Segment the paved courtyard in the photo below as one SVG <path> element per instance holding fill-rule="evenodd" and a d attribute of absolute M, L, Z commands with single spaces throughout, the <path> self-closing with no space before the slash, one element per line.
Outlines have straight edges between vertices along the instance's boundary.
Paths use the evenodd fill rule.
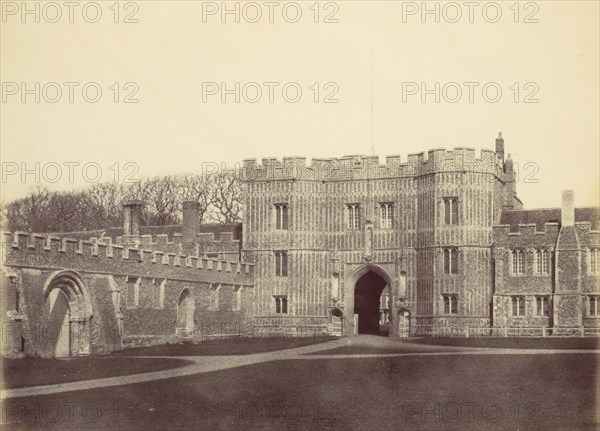
<path fill-rule="evenodd" d="M 89 375 L 63 383 L 36 385 L 12 385 L 2 390 L 2 426 L 7 429 L 70 429 L 74 430 L 151 429 L 224 429 L 303 429 L 376 430 L 585 429 L 597 429 L 596 390 L 598 383 L 597 362 L 600 351 L 595 348 L 571 348 L 558 340 L 554 348 L 537 348 L 541 343 L 515 343 L 515 348 L 466 347 L 424 344 L 421 339 L 407 341 L 375 336 L 358 336 L 296 347 L 246 354 L 198 355 L 197 345 L 178 346 L 174 357 L 172 347 L 125 351 L 121 354 L 92 359 L 96 361 L 119 361 L 126 371 L 123 375 L 94 378 Z M 67 361 L 56 361 L 68 372 Z M 236 354 L 240 346 L 233 344 Z M 74 370 L 78 360 L 72 360 Z"/>

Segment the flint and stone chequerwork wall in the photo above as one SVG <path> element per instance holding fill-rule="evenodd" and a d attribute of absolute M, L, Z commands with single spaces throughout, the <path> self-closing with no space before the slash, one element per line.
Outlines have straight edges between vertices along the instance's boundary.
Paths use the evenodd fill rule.
<path fill-rule="evenodd" d="M 276 335 L 308 336 L 318 334 L 353 335 L 371 327 L 364 322 L 379 322 L 382 310 L 389 318 L 388 331 L 391 336 L 428 335 L 588 335 L 600 333 L 600 241 L 598 208 L 574 208 L 573 193 L 564 192 L 562 208 L 524 211 L 515 191 L 516 176 L 510 154 L 505 159 L 503 138 L 497 138 L 495 151 L 459 148 L 409 155 L 404 163 L 399 156 L 388 156 L 382 165 L 376 156 L 348 156 L 337 159 L 313 159 L 309 166 L 304 158 L 245 160 L 242 174 L 243 224 L 200 225 L 198 203 L 184 202 L 182 226 L 140 226 L 141 201 L 124 202 L 124 227 L 75 233 L 75 237 L 3 232 L 1 245 L 2 339 L 3 354 L 11 356 L 69 356 L 110 353 L 128 344 L 164 343 L 172 340 L 209 338 L 217 336 Z M 390 300 L 381 306 L 379 296 L 384 288 Z M 540 267 L 540 250 L 547 263 Z"/>
<path fill-rule="evenodd" d="M 374 272 L 383 278 L 390 289 L 390 335 L 399 334 L 409 318 L 410 334 L 435 332 L 444 327 L 489 326 L 491 322 L 492 284 L 492 227 L 498 223 L 503 209 L 521 209 L 514 187 L 515 178 L 510 157 L 504 161 L 503 139 L 497 140 L 497 152 L 482 150 L 478 158 L 473 149 L 459 148 L 449 151 L 440 149 L 409 156 L 405 163 L 399 156 L 389 156 L 382 166 L 376 156 L 349 156 L 338 159 L 314 159 L 309 167 L 304 158 L 264 159 L 260 165 L 253 158 L 244 162 L 244 183 L 243 256 L 255 263 L 254 315 L 257 328 L 284 327 L 289 333 L 301 334 L 327 330 L 340 318 L 344 334 L 357 333 L 354 293 L 357 280 L 367 272 Z M 444 198 L 454 198 L 458 203 L 458 224 L 445 224 Z M 457 274 L 446 274 L 444 270 L 444 249 L 456 249 L 459 262 Z M 287 276 L 276 275 L 277 251 L 287 253 Z M 452 313 L 444 309 L 443 295 L 457 295 L 459 309 Z M 359 209 L 358 224 L 351 230 L 348 226 L 348 205 L 357 205 Z M 277 227 L 277 206 L 287 206 L 287 229 Z M 390 228 L 381 217 L 381 204 L 391 204 L 394 209 Z M 277 309 L 277 297 L 287 298 L 287 314 Z"/>
<path fill-rule="evenodd" d="M 251 310 L 254 270 L 252 264 L 208 259 L 192 255 L 154 251 L 109 244 L 17 232 L 3 233 L 2 240 L 2 351 L 6 356 L 71 356 L 108 353 L 122 348 L 127 343 L 160 343 L 185 337 L 240 336 L 252 330 Z"/>
<path fill-rule="evenodd" d="M 558 212 L 562 222 L 547 222 L 542 225 L 533 224 L 503 225 L 494 227 L 494 284 L 493 327 L 501 331 L 502 335 L 600 335 L 600 314 L 597 305 L 600 294 L 600 277 L 598 251 L 600 247 L 600 233 L 598 229 L 598 210 L 590 208 L 577 210 L 580 214 L 584 209 L 591 215 L 590 220 L 576 222 L 572 192 L 563 192 L 563 206 Z M 516 252 L 523 254 L 522 268 L 516 270 L 513 256 Z M 547 257 L 545 269 L 538 264 L 542 251 Z M 519 311 L 519 301 L 525 302 Z"/>

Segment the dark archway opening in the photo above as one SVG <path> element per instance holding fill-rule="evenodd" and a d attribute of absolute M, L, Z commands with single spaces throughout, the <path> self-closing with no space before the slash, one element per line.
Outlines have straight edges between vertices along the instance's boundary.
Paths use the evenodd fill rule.
<path fill-rule="evenodd" d="M 387 331 L 381 331 L 386 328 L 380 328 L 381 295 L 387 284 L 383 278 L 374 272 L 370 271 L 365 274 L 358 279 L 355 286 L 354 299 L 354 313 L 358 315 L 358 333 L 361 334 L 387 335 Z"/>

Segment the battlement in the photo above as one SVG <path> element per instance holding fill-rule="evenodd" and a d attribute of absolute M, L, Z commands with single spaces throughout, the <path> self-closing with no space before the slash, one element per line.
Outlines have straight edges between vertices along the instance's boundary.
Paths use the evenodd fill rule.
<path fill-rule="evenodd" d="M 378 155 L 351 155 L 338 158 L 314 158 L 309 166 L 305 157 L 284 157 L 281 161 L 275 158 L 263 158 L 262 163 L 258 164 L 256 159 L 245 159 L 243 163 L 243 178 L 245 182 L 279 180 L 294 180 L 337 181 L 353 179 L 379 179 L 405 177 L 412 177 L 437 172 L 466 171 L 470 172 L 487 173 L 499 176 L 503 175 L 503 167 L 502 160 L 494 151 L 482 149 L 476 158 L 476 149 L 460 147 L 452 150 L 435 149 L 415 154 L 409 154 L 404 163 L 400 155 L 385 156 L 385 164 L 380 164 Z"/>
<path fill-rule="evenodd" d="M 111 239 L 94 240 L 90 241 L 56 237 L 51 235 L 31 234 L 24 232 L 2 232 L 2 262 L 7 265 L 19 265 L 39 267 L 57 267 L 87 270 L 91 272 L 95 270 L 116 273 L 138 274 L 142 276 L 154 274 L 158 267 L 162 273 L 171 271 L 176 278 L 213 282 L 223 278 L 218 273 L 229 273 L 231 282 L 235 284 L 253 285 L 254 263 L 237 263 L 232 261 L 202 258 L 197 255 L 187 255 L 177 252 L 129 248 L 119 244 L 112 244 Z"/>
<path fill-rule="evenodd" d="M 188 238 L 184 238 L 181 233 L 175 232 L 170 235 L 166 234 L 146 234 L 140 235 L 140 247 L 146 249 L 153 251 L 161 251 L 173 253 L 181 253 L 184 249 L 183 244 L 186 240 L 199 245 L 200 252 L 210 250 L 218 250 L 222 252 L 231 252 L 238 251 L 240 247 L 240 240 L 233 237 L 235 232 L 202 232 L 197 234 L 192 241 Z M 114 244 L 119 245 L 127 245 L 124 237 L 119 235 L 114 238 L 110 236 L 96 237 L 90 237 L 89 241 L 110 245 Z"/>
<path fill-rule="evenodd" d="M 161 251 L 173 253 L 178 253 L 182 251 L 183 234 L 179 233 L 173 233 L 170 240 L 168 234 L 160 234 L 152 235 L 148 234 L 140 236 L 140 247 L 154 251 Z M 127 243 L 124 240 L 123 236 L 117 236 L 115 239 L 115 245 L 123 245 Z M 101 243 L 102 243 L 108 238 L 103 238 L 96 240 Z M 111 245 L 111 242 L 106 243 Z M 93 241 L 95 238 L 91 238 Z"/>

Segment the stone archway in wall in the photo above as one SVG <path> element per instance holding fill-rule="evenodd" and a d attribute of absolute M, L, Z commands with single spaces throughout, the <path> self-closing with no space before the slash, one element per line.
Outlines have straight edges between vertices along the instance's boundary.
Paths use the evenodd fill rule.
<path fill-rule="evenodd" d="M 382 331 L 386 328 L 382 324 L 381 316 L 385 314 L 386 310 L 381 307 L 389 307 L 390 301 L 382 301 L 382 293 L 392 291 L 391 280 L 387 273 L 376 265 L 368 264 L 359 268 L 353 272 L 349 279 L 350 283 L 349 286 L 353 291 L 354 334 L 363 334 L 388 335 L 387 331 Z"/>
<path fill-rule="evenodd" d="M 178 301 L 177 312 L 177 316 L 176 335 L 186 337 L 193 335 L 194 325 L 194 314 L 195 310 L 194 299 L 191 290 L 188 288 L 184 288 L 180 294 Z"/>
<path fill-rule="evenodd" d="M 89 294 L 80 276 L 72 271 L 58 271 L 49 277 L 44 288 L 44 292 L 48 316 L 48 338 L 52 343 L 51 349 L 54 357 L 65 357 L 91 354 L 90 327 L 90 321 L 93 315 L 91 302 Z"/>
<path fill-rule="evenodd" d="M 410 336 L 410 320 L 411 316 L 409 308 L 402 308 L 398 310 L 396 322 L 397 326 L 397 335 L 400 337 L 406 338 Z"/>
<path fill-rule="evenodd" d="M 344 327 L 343 322 L 344 316 L 343 312 L 340 308 L 334 307 L 336 308 L 331 309 L 329 314 L 331 329 L 331 336 L 342 336 L 344 331 Z"/>

